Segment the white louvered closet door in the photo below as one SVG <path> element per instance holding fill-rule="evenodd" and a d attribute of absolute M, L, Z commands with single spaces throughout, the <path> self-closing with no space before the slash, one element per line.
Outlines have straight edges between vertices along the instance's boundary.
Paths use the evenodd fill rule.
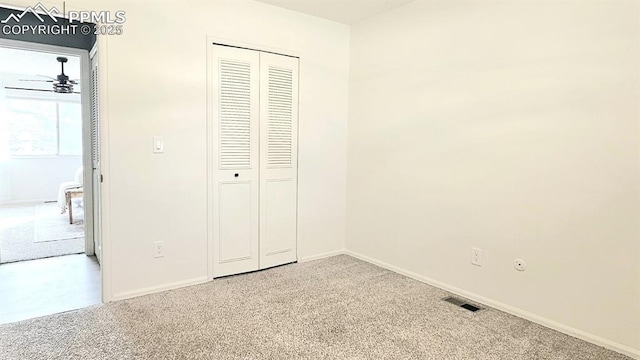
<path fill-rule="evenodd" d="M 251 271 L 259 269 L 258 229 L 259 171 L 259 66 L 260 54 L 254 51 L 214 45 L 212 60 L 212 90 L 211 98 L 213 150 L 212 162 L 213 172 L 213 276 L 217 277 Z"/>
<path fill-rule="evenodd" d="M 260 269 L 297 261 L 297 159 L 298 93 L 298 59 L 290 57 L 261 52 L 260 57 L 260 257 Z"/>
<path fill-rule="evenodd" d="M 102 262 L 101 233 L 101 181 L 100 158 L 100 124 L 99 119 L 98 68 L 97 64 L 98 56 L 95 52 L 91 60 L 91 74 L 90 78 L 91 84 L 91 143 L 92 168 L 93 222 L 93 231 L 94 251 L 98 261 Z"/>

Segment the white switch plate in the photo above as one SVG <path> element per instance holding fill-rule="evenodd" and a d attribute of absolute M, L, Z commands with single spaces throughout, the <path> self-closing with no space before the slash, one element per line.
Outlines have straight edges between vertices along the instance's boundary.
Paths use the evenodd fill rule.
<path fill-rule="evenodd" d="M 163 153 L 164 151 L 164 141 L 162 136 L 154 136 L 153 139 L 153 153 Z"/>
<path fill-rule="evenodd" d="M 471 263 L 474 265 L 478 266 L 482 266 L 482 253 L 483 253 L 482 249 L 476 248 L 472 248 L 471 255 Z"/>
<path fill-rule="evenodd" d="M 164 257 L 164 243 L 163 241 L 153 242 L 153 257 L 156 258 Z"/>

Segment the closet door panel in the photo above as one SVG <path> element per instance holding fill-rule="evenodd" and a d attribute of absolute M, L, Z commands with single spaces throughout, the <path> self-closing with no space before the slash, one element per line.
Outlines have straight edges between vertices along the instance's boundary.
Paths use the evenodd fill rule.
<path fill-rule="evenodd" d="M 289 57 L 261 52 L 260 57 L 260 257 L 260 269 L 297 261 L 297 174 L 298 92 L 298 59 Z"/>
<path fill-rule="evenodd" d="M 291 256 L 296 251 L 296 223 L 297 219 L 296 208 L 296 182 L 289 178 L 282 179 L 270 179 L 265 181 L 263 187 L 265 196 L 263 198 L 264 203 L 261 208 L 264 212 L 261 235 L 261 239 L 264 239 L 264 244 L 261 248 L 261 257 L 263 261 L 267 261 L 266 266 L 272 266 L 275 264 L 268 264 L 274 256 L 282 254 L 286 259 L 286 262 L 296 261 Z"/>
<path fill-rule="evenodd" d="M 253 247 L 252 220 L 252 206 L 254 194 L 252 190 L 252 181 L 245 181 L 241 182 L 223 182 L 219 183 L 220 215 L 219 235 L 221 240 L 219 247 L 219 261 L 221 264 L 246 260 L 251 258 L 255 252 Z"/>
<path fill-rule="evenodd" d="M 259 179 L 259 53 L 255 51 L 213 45 L 212 56 L 211 90 L 210 98 L 212 122 L 210 126 L 214 146 L 211 158 L 213 201 L 212 209 L 213 223 L 213 276 L 217 277 L 257 270 L 259 266 L 258 223 Z"/>

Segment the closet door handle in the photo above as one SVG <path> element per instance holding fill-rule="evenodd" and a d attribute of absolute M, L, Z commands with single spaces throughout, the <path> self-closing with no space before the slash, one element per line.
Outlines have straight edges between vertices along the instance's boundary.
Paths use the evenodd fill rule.
<path fill-rule="evenodd" d="M 234 177 L 238 178 L 236 177 L 239 177 L 239 175 L 240 174 L 236 173 L 235 172 Z"/>

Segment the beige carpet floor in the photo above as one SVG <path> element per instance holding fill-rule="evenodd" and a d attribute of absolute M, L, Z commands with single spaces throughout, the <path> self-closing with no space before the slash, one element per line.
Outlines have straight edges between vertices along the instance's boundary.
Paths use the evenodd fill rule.
<path fill-rule="evenodd" d="M 220 279 L 204 284 L 21 322 L 0 326 L 0 359 L 440 359 L 599 359 L 628 359 L 623 356 L 493 309 L 487 309 L 474 313 L 442 301 L 446 292 L 347 256 L 336 257 Z"/>

